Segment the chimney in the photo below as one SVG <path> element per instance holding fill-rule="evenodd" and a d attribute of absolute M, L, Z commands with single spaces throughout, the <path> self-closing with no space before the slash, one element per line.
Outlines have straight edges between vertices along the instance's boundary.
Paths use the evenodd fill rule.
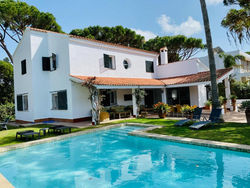
<path fill-rule="evenodd" d="M 167 47 L 164 47 L 160 49 L 160 60 L 159 65 L 163 65 L 168 64 L 168 51 Z"/>

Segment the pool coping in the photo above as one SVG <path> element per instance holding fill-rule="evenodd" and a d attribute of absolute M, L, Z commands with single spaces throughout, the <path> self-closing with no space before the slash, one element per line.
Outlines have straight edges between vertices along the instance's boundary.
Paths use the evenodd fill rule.
<path fill-rule="evenodd" d="M 151 138 L 162 140 L 187 144 L 202 146 L 214 148 L 231 150 L 235 151 L 244 152 L 250 153 L 250 145 L 246 145 L 233 143 L 223 142 L 208 140 L 192 138 L 182 137 L 159 134 L 146 132 L 157 128 L 161 128 L 164 126 L 157 126 L 153 125 L 148 128 L 140 130 L 136 130 L 128 133 L 130 135 L 142 137 Z M 146 125 L 144 124 L 139 124 L 142 125 Z M 134 125 L 136 124 L 134 123 L 133 123 Z"/>
<path fill-rule="evenodd" d="M 0 172 L 0 183 L 1 187 L 8 188 L 14 188 L 14 187 Z"/>
<path fill-rule="evenodd" d="M 59 136 L 41 139 L 13 145 L 0 147 L 0 153 L 7 152 L 13 150 L 29 147 L 35 145 L 52 142 L 58 141 L 66 139 L 73 137 L 91 133 L 99 131 L 106 130 L 113 128 L 122 126 L 127 125 L 141 126 L 146 128 L 140 130 L 136 130 L 128 133 L 130 135 L 151 138 L 169 141 L 182 143 L 202 146 L 222 149 L 226 149 L 230 150 L 250 153 L 250 145 L 247 145 L 232 143 L 223 142 L 208 140 L 191 138 L 174 136 L 165 135 L 146 132 L 157 128 L 161 128 L 164 126 L 158 125 L 149 124 L 137 123 L 120 123 L 118 124 L 110 125 L 103 127 L 90 129 L 77 132 Z"/>

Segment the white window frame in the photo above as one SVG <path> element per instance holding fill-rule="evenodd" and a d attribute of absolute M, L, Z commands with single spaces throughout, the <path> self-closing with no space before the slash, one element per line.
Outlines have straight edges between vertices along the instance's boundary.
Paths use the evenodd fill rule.
<path fill-rule="evenodd" d="M 58 92 L 51 92 L 51 110 L 58 110 Z M 54 97 L 56 97 L 55 101 L 54 98 Z"/>

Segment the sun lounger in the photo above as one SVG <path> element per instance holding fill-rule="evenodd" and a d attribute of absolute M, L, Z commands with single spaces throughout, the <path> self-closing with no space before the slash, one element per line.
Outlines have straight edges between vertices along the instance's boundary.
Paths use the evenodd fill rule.
<path fill-rule="evenodd" d="M 30 136 L 34 139 L 34 136 L 37 135 L 38 135 L 39 139 L 40 137 L 40 133 L 36 132 L 35 132 L 32 130 L 25 130 L 27 131 L 22 131 L 16 132 L 16 139 L 17 139 L 19 135 L 21 140 L 22 139 L 25 137 L 26 137 L 26 138 Z"/>
<path fill-rule="evenodd" d="M 221 109 L 212 109 L 212 111 L 210 115 L 209 120 L 205 121 L 201 121 L 193 124 L 194 125 L 189 126 L 190 128 L 195 129 L 199 129 L 207 125 L 208 124 L 212 123 L 216 123 L 219 122 L 221 114 Z"/>
<path fill-rule="evenodd" d="M 202 111 L 202 108 L 198 108 L 198 107 L 194 109 L 194 112 L 193 119 L 187 119 L 181 120 L 175 123 L 175 126 L 182 126 L 187 123 L 192 121 L 196 121 L 200 120 Z"/>
<path fill-rule="evenodd" d="M 61 135 L 61 133 L 65 133 L 65 130 L 68 130 L 69 133 L 71 133 L 71 127 L 63 126 L 59 127 L 58 126 L 55 130 L 56 133 L 60 133 Z"/>
<path fill-rule="evenodd" d="M 48 133 L 51 133 L 51 130 L 54 134 L 55 133 L 57 128 L 63 127 L 65 126 L 59 125 L 55 125 L 50 127 L 49 126 Z"/>

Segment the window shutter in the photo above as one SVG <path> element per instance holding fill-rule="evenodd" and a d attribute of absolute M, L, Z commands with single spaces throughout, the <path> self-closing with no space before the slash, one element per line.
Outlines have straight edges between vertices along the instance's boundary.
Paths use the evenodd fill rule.
<path fill-rule="evenodd" d="M 66 90 L 64 91 L 59 91 L 58 94 L 58 109 L 61 110 L 67 110 L 67 91 Z"/>
<path fill-rule="evenodd" d="M 22 76 L 24 73 L 25 75 L 27 71 L 26 70 L 26 60 L 22 60 L 24 61 L 21 61 L 21 72 Z"/>
<path fill-rule="evenodd" d="M 56 61 L 57 57 L 56 59 L 56 54 L 52 53 L 52 62 L 53 70 L 56 70 Z"/>
<path fill-rule="evenodd" d="M 23 100 L 22 95 L 17 95 L 17 110 L 19 111 L 23 111 Z"/>
<path fill-rule="evenodd" d="M 110 59 L 109 55 L 105 54 L 104 55 L 104 66 L 105 68 L 109 68 L 109 65 Z"/>
<path fill-rule="evenodd" d="M 48 57 L 42 57 L 42 65 L 43 71 L 50 71 L 51 70 L 50 65 L 50 58 Z"/>

